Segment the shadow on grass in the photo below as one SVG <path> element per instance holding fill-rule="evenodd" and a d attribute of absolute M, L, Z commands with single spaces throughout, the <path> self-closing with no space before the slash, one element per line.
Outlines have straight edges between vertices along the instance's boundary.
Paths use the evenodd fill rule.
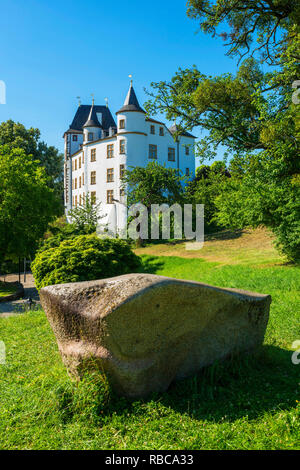
<path fill-rule="evenodd" d="M 164 262 L 156 257 L 154 256 L 148 255 L 144 255 L 142 259 L 142 272 L 144 273 L 155 274 L 159 269 L 163 268 L 164 264 Z"/>
<path fill-rule="evenodd" d="M 299 378 L 299 366 L 293 365 L 291 361 L 291 352 L 272 346 L 264 346 L 260 352 L 254 355 L 244 354 L 239 357 L 232 358 L 203 369 L 196 376 L 172 384 L 167 392 L 159 394 L 153 394 L 146 400 L 133 400 L 112 396 L 110 403 L 105 414 L 110 415 L 111 413 L 122 414 L 126 411 L 127 414 L 142 415 L 155 410 L 159 406 L 161 415 L 170 408 L 182 414 L 187 414 L 194 419 L 218 422 L 222 420 L 233 421 L 245 417 L 253 419 L 266 413 L 295 408 Z"/>
<path fill-rule="evenodd" d="M 231 240 L 239 238 L 244 234 L 250 232 L 245 229 L 239 229 L 237 230 L 222 230 L 214 232 L 209 232 L 205 231 L 205 241 Z M 153 245 L 159 244 L 160 245 L 179 245 L 184 244 L 189 240 L 183 239 L 170 239 L 166 240 L 162 239 L 156 240 L 151 240 L 150 244 Z"/>
<path fill-rule="evenodd" d="M 248 233 L 246 229 L 239 229 L 241 230 L 237 230 L 231 231 L 229 230 L 216 232 L 214 233 L 209 233 L 205 234 L 205 240 L 208 241 L 227 240 L 231 240 L 235 239 L 240 238 L 243 234 Z"/>

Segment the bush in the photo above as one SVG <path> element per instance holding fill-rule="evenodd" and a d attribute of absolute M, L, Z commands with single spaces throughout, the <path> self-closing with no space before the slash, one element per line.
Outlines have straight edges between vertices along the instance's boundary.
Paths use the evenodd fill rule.
<path fill-rule="evenodd" d="M 58 246 L 53 247 L 38 253 L 32 265 L 32 270 L 35 280 L 38 289 L 50 285 L 63 283 L 85 281 L 111 277 L 137 271 L 141 266 L 140 258 L 133 253 L 127 241 L 118 239 L 105 238 L 101 239 L 94 234 L 77 236 L 63 241 Z"/>

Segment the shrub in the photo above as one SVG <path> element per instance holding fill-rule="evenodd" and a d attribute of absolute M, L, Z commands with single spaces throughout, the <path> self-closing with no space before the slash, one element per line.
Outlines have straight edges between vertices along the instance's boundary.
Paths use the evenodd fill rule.
<path fill-rule="evenodd" d="M 104 238 L 99 238 L 94 234 L 77 236 L 63 241 L 58 245 L 38 253 L 32 265 L 32 270 L 38 290 L 39 289 L 48 285 L 72 282 L 85 281 L 111 277 L 137 271 L 141 266 L 140 258 L 133 253 L 127 241 L 118 239 Z"/>

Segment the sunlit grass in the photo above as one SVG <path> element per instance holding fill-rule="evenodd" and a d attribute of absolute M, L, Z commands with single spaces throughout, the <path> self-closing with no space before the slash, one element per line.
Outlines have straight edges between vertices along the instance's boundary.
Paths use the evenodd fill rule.
<path fill-rule="evenodd" d="M 200 259 L 187 259 L 180 257 L 155 257 L 144 256 L 145 271 L 185 279 L 192 279 L 218 286 L 242 288 L 272 295 L 270 319 L 263 348 L 254 356 L 242 356 L 213 366 L 203 370 L 196 376 L 171 386 L 168 392 L 150 397 L 146 400 L 128 400 L 114 396 L 101 378 L 92 376 L 77 385 L 71 382 L 60 358 L 54 336 L 43 312 L 32 312 L 16 317 L 0 319 L 0 340 L 5 341 L 7 356 L 6 365 L 0 365 L 0 448 L 5 449 L 240 449 L 299 449 L 300 436 L 299 389 L 299 375 L 300 367 L 291 363 L 291 343 L 300 337 L 300 307 L 299 290 L 300 269 L 296 267 L 280 266 L 254 268 L 246 265 L 225 265 L 207 262 Z"/>

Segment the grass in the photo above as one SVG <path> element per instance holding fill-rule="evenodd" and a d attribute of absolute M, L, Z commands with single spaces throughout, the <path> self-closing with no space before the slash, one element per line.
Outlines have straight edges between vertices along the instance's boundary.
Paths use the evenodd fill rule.
<path fill-rule="evenodd" d="M 146 400 L 130 400 L 115 397 L 101 378 L 92 375 L 79 384 L 71 382 L 61 361 L 53 334 L 43 312 L 30 312 L 17 317 L 0 319 L 0 339 L 6 343 L 6 365 L 0 365 L 0 448 L 5 449 L 254 449 L 300 449 L 299 365 L 291 363 L 291 343 L 300 338 L 299 312 L 300 308 L 300 268 L 282 265 L 252 266 L 248 263 L 233 265 L 175 256 L 155 256 L 143 255 L 144 271 L 186 279 L 190 279 L 226 287 L 234 287 L 272 294 L 271 312 L 264 345 L 254 356 L 243 355 L 205 369 L 196 376 L 173 385 L 163 394 L 153 395 Z"/>
<path fill-rule="evenodd" d="M 186 250 L 186 246 L 185 242 L 179 241 L 175 241 L 167 243 L 157 243 L 149 244 L 143 248 L 136 249 L 135 252 L 139 255 L 145 254 L 159 256 L 178 256 L 186 258 L 200 258 L 212 262 L 217 262 L 221 264 L 239 264 L 257 266 L 278 265 L 286 262 L 285 258 L 278 253 L 274 245 L 274 240 L 271 234 L 264 228 L 241 230 L 233 232 L 226 231 L 205 235 L 205 242 L 202 250 Z"/>
<path fill-rule="evenodd" d="M 3 297 L 14 294 L 17 290 L 17 286 L 15 284 L 3 282 L 4 281 L 0 281 L 0 298 Z"/>

